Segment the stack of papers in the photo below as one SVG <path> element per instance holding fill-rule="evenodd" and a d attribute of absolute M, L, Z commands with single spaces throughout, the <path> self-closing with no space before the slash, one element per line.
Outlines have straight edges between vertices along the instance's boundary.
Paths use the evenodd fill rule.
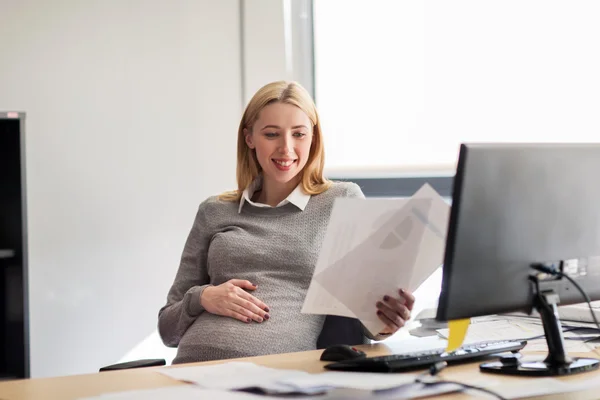
<path fill-rule="evenodd" d="M 167 399 L 182 400 L 196 400 L 200 399 L 221 400 L 264 400 L 266 396 L 257 395 L 241 392 L 224 391 L 203 389 L 192 385 L 183 385 L 181 386 L 175 386 L 153 389 L 137 390 L 109 393 L 97 396 L 84 398 L 79 400 L 163 400 Z M 269 400 L 289 399 L 289 397 L 275 397 L 269 396 Z"/>
<path fill-rule="evenodd" d="M 356 199 L 342 198 L 336 199 L 314 274 L 302 309 L 302 313 L 327 314 L 358 318 L 370 332 L 375 333 L 383 330 L 384 324 L 376 315 L 376 302 L 381 300 L 385 294 L 398 297 L 398 289 L 403 288 L 414 292 L 442 263 L 450 208 L 449 204 L 430 186 L 426 184 L 409 199 Z M 347 277 L 344 282 L 340 285 L 340 277 Z"/>
<path fill-rule="evenodd" d="M 231 361 L 226 363 L 214 365 L 173 368 L 164 368 L 157 371 L 174 379 L 194 384 L 207 389 L 232 390 L 257 390 L 270 394 L 289 394 L 294 393 L 313 394 L 326 392 L 340 388 L 375 391 L 397 388 L 415 381 L 417 374 L 383 374 L 361 373 L 327 372 L 316 374 L 311 374 L 303 371 L 275 369 L 257 365 L 252 363 Z"/>
<path fill-rule="evenodd" d="M 593 323 L 595 324 L 591 313 L 593 312 L 597 320 L 600 321 L 600 301 L 591 302 L 592 310 L 591 312 L 587 303 L 575 304 L 576 305 L 560 306 L 558 308 L 559 318 L 563 321 L 573 321 L 587 323 Z"/>
<path fill-rule="evenodd" d="M 167 368 L 159 369 L 158 372 L 177 380 L 195 384 L 208 389 L 231 390 L 242 390 L 255 389 L 260 390 L 266 393 L 293 393 L 296 389 L 279 382 L 285 378 L 289 378 L 306 375 L 308 373 L 301 371 L 276 369 L 260 366 L 247 362 L 234 362 L 236 361 L 213 365 L 171 368 Z"/>
<path fill-rule="evenodd" d="M 561 380 L 554 378 L 530 378 L 517 381 L 512 381 L 509 382 L 498 380 L 491 385 L 488 377 L 476 380 L 471 384 L 489 389 L 507 399 L 517 399 L 541 396 L 548 396 L 553 394 L 574 392 L 577 391 L 589 390 L 600 386 L 600 382 L 591 375 L 590 378 L 577 381 L 572 381 Z M 482 393 L 472 392 L 474 394 L 480 394 Z M 471 391 L 466 392 L 471 394 Z"/>
<path fill-rule="evenodd" d="M 375 373 L 345 372 L 326 372 L 318 374 L 308 374 L 304 376 L 298 376 L 285 378 L 280 382 L 293 387 L 299 391 L 301 391 L 312 388 L 314 390 L 320 387 L 322 391 L 328 391 L 333 389 L 342 388 L 372 391 L 378 391 L 394 389 L 414 382 L 417 377 L 417 374 L 379 374 Z"/>
<path fill-rule="evenodd" d="M 464 343 L 470 343 L 500 340 L 511 340 L 530 339 L 544 334 L 543 325 L 524 322 L 519 320 L 505 319 L 500 320 L 495 320 L 484 322 L 472 323 L 468 328 L 466 337 Z M 436 330 L 442 337 L 447 338 L 449 334 L 449 328 Z"/>

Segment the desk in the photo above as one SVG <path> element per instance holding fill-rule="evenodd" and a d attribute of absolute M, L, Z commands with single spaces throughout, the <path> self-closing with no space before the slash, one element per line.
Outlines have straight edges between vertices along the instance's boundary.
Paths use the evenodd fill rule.
<path fill-rule="evenodd" d="M 83 375 L 0 382 L 0 400 L 69 400 L 111 392 L 128 390 L 156 388 L 184 384 L 155 372 L 158 367 L 154 367 Z M 263 366 L 286 369 L 296 369 L 314 373 L 323 371 L 324 362 L 319 361 L 321 350 L 237 359 L 241 361 L 249 361 Z M 444 379 L 461 381 L 466 383 L 475 381 L 479 386 L 485 383 L 510 382 L 527 379 L 534 383 L 536 378 L 514 377 L 480 373 L 478 369 L 479 362 L 449 367 L 440 374 Z M 565 398 L 577 400 L 598 399 L 599 395 L 595 389 L 589 391 L 544 397 L 548 399 L 561 399 Z M 394 345 L 379 344 L 357 346 L 372 356 L 389 354 L 393 349 Z M 592 378 L 600 380 L 600 370 L 592 372 L 560 378 L 569 381 L 588 380 Z M 454 394 L 443 397 L 449 399 L 468 399 L 481 398 L 462 394 Z M 597 348 L 594 352 L 586 354 L 571 354 L 575 356 L 600 357 L 600 352 Z M 202 363 L 187 364 L 184 366 L 218 364 L 226 361 L 213 361 Z M 530 354 L 541 355 L 540 353 L 527 353 L 525 350 L 524 355 Z M 177 368 L 177 365 L 169 368 Z"/>

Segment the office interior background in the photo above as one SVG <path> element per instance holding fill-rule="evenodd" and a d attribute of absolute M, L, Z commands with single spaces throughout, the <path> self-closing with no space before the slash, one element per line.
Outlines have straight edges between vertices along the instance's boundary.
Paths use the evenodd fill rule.
<path fill-rule="evenodd" d="M 103 365 L 138 358 L 172 358 L 175 350 L 164 348 L 156 332 L 157 312 L 164 303 L 198 204 L 206 197 L 235 187 L 236 131 L 244 106 L 259 86 L 276 79 L 298 80 L 313 94 L 322 117 L 326 147 L 328 177 L 358 181 L 369 196 L 410 196 L 423 182 L 430 181 L 443 196 L 449 196 L 459 143 L 465 141 L 597 142 L 600 137 L 600 24 L 600 4 L 592 0 L 395 1 L 389 0 L 261 0 L 88 1 L 0 0 L 0 110 L 26 112 L 26 149 L 28 240 L 28 281 L 30 376 L 39 377 L 93 372 Z M 436 304 L 441 274 L 437 272 L 417 293 L 417 308 Z"/>

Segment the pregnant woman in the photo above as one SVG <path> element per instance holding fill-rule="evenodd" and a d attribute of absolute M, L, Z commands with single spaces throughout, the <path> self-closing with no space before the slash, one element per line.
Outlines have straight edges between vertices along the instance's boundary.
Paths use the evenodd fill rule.
<path fill-rule="evenodd" d="M 200 204 L 191 231 L 185 244 L 179 267 L 165 305 L 159 312 L 158 325 L 161 337 L 166 346 L 179 348 L 173 363 L 192 362 L 310 350 L 336 344 L 361 344 L 368 338 L 383 339 L 400 329 L 409 318 L 414 301 L 412 294 L 404 290 L 387 294 L 372 308 L 387 327 L 380 333 L 367 332 L 358 320 L 342 317 L 302 314 L 301 309 L 317 260 L 335 197 L 364 197 L 360 188 L 354 183 L 328 181 L 323 175 L 324 161 L 323 139 L 317 111 L 313 101 L 305 89 L 295 82 L 278 81 L 264 86 L 253 96 L 242 117 L 238 132 L 237 155 L 237 190 L 208 198 Z"/>

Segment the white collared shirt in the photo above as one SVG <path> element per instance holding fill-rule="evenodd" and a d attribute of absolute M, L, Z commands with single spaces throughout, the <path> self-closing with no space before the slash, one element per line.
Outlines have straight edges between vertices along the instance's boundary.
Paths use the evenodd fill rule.
<path fill-rule="evenodd" d="M 287 197 L 274 207 L 279 207 L 291 203 L 303 212 L 311 197 L 302 190 L 301 184 L 299 184 Z M 244 203 L 247 202 L 256 207 L 271 208 L 275 208 L 267 204 L 253 202 L 251 199 L 255 192 L 262 187 L 262 178 L 258 177 L 245 189 L 241 198 L 238 213 L 241 213 Z"/>

